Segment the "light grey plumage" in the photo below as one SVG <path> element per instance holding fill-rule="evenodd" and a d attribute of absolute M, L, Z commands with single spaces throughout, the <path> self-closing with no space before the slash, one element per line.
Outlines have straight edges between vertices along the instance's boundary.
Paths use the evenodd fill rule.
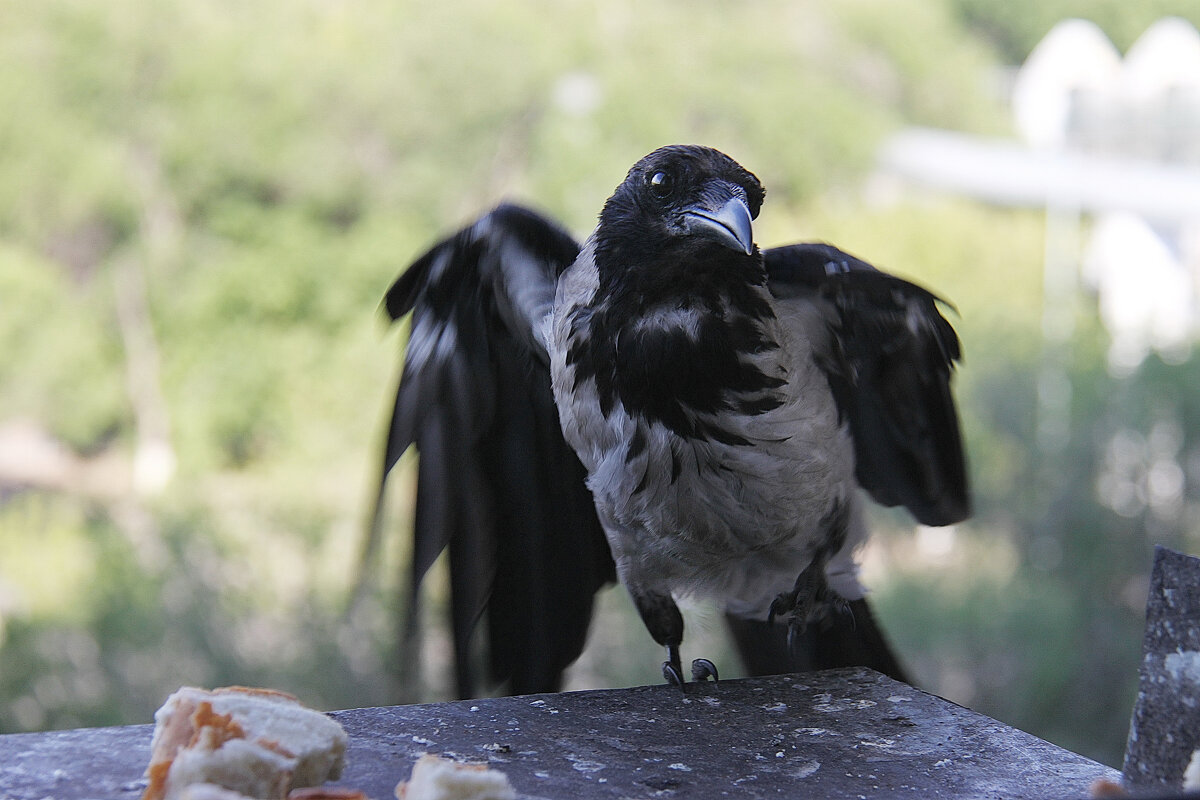
<path fill-rule="evenodd" d="M 724 410 L 711 415 L 715 424 L 750 444 L 684 438 L 661 423 L 636 419 L 619 403 L 605 415 L 601 409 L 594 378 L 576 385 L 574 368 L 566 361 L 574 338 L 594 335 L 586 324 L 572 331 L 570 322 L 576 309 L 601 304 L 591 241 L 560 281 L 547 339 L 554 393 L 564 434 L 589 472 L 588 481 L 623 584 L 669 594 L 693 594 L 718 601 L 730 611 L 743 616 L 766 617 L 773 599 L 789 590 L 829 537 L 823 526 L 837 503 L 852 504 L 856 528 L 830 565 L 845 599 L 862 597 L 850 556 L 863 534 L 856 491 L 853 447 L 846 423 L 840 418 L 827 379 L 816 363 L 807 331 L 823 329 L 804 318 L 821 312 L 816 305 L 798 300 L 766 323 L 764 333 L 776 347 L 745 357 L 759 369 L 786 382 L 778 391 L 787 399 L 779 406 L 756 416 Z M 676 308 L 653 310 L 638 324 L 643 328 L 693 338 L 694 318 Z M 631 460 L 625 457 L 637 430 L 647 443 L 643 451 Z M 776 306 L 764 287 L 763 301 Z"/>

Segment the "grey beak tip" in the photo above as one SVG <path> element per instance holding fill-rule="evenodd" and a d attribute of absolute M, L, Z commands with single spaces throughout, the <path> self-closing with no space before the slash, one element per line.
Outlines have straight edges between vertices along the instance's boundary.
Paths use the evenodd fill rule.
<path fill-rule="evenodd" d="M 717 241 L 733 249 L 742 251 L 745 255 L 752 255 L 754 251 L 752 221 L 749 209 L 745 201 L 738 196 L 728 200 L 715 210 L 695 208 L 687 213 L 707 234 Z"/>

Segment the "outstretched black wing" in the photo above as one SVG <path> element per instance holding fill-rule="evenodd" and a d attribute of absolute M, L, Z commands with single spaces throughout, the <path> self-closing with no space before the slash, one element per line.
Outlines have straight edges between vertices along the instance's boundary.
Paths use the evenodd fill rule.
<path fill-rule="evenodd" d="M 800 244 L 766 251 L 765 256 L 770 288 L 779 297 L 809 297 L 828 311 L 832 327 L 831 352 L 821 354 L 839 408 L 850 424 L 856 452 L 858 481 L 878 503 L 889 506 L 905 505 L 922 524 L 940 526 L 960 521 L 970 514 L 967 474 L 958 419 L 950 387 L 953 365 L 960 357 L 959 341 L 952 327 L 938 310 L 939 299 L 924 289 L 885 272 L 826 244 Z"/>
<path fill-rule="evenodd" d="M 471 633 L 486 613 L 489 677 L 515 694 L 557 690 L 563 670 L 583 651 L 596 590 L 616 578 L 613 563 L 585 482 L 585 471 L 563 438 L 551 390 L 549 367 L 539 328 L 553 304 L 557 276 L 575 259 L 580 246 L 554 223 L 527 209 L 506 204 L 431 249 L 399 277 L 386 295 L 385 306 L 393 321 L 411 313 L 412 322 L 383 461 L 380 496 L 388 473 L 411 444 L 417 447 L 419 458 L 409 614 L 415 620 L 420 580 L 442 551 L 449 547 L 452 621 L 458 693 L 466 698 L 478 692 Z M 378 542 L 381 502 L 377 502 L 369 542 Z"/>
<path fill-rule="evenodd" d="M 951 369 L 960 356 L 958 337 L 937 309 L 938 299 L 924 289 L 885 273 L 827 244 L 799 244 L 764 252 L 770 290 L 797 314 L 798 324 L 808 325 L 841 414 L 849 421 L 856 453 L 856 479 L 881 505 L 905 505 L 921 523 L 944 526 L 967 517 L 970 508 L 965 463 L 957 415 L 950 389 Z M 756 674 L 866 665 L 901 681 L 909 680 L 872 614 L 866 597 L 849 603 L 849 613 L 835 615 L 790 638 L 781 626 L 727 616 L 727 621 L 749 672 Z"/>

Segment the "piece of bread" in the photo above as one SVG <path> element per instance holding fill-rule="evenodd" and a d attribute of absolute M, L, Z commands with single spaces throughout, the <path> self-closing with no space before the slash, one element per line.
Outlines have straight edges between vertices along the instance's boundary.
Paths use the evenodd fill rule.
<path fill-rule="evenodd" d="M 464 764 L 432 754 L 425 754 L 414 764 L 409 780 L 396 785 L 395 794 L 398 800 L 515 800 L 516 794 L 503 772 L 491 769 L 485 764 Z"/>
<path fill-rule="evenodd" d="M 1182 780 L 1182 790 L 1185 792 L 1193 792 L 1200 791 L 1200 749 L 1196 749 L 1192 754 L 1188 765 L 1185 769 Z"/>
<path fill-rule="evenodd" d="M 359 790 L 336 787 L 310 787 L 292 790 L 287 796 L 287 800 L 369 800 L 366 794 Z M 180 800 L 259 800 L 256 798 L 250 798 L 240 793 L 209 783 L 198 783 L 184 788 L 180 794 Z"/>
<path fill-rule="evenodd" d="M 185 789 L 194 784 L 208 783 L 250 797 L 265 800 L 281 800 L 294 788 L 315 786 L 340 776 L 348 737 L 340 725 L 328 716 L 304 706 L 293 696 L 273 690 L 232 687 L 210 690 L 185 686 L 170 696 L 155 715 L 156 725 L 151 747 L 151 760 L 146 773 L 149 783 L 142 800 L 181 800 Z"/>
<path fill-rule="evenodd" d="M 1121 784 L 1104 778 L 1093 781 L 1089 788 L 1089 797 L 1095 800 L 1111 800 L 1115 798 L 1126 798 L 1130 795 Z"/>

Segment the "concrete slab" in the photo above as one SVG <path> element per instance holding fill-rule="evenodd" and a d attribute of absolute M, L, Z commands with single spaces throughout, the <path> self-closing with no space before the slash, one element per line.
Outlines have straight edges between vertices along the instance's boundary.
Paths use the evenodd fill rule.
<path fill-rule="evenodd" d="M 363 789 L 376 800 L 387 800 L 421 754 L 431 752 L 504 770 L 520 795 L 527 798 L 758 798 L 771 797 L 874 798 L 1084 798 L 1095 778 L 1120 779 L 1114 770 L 944 700 L 863 668 L 695 685 L 686 695 L 667 685 L 333 712 L 350 736 L 347 768 L 340 785 Z M 145 784 L 140 777 L 148 760 L 151 725 L 0 736 L 0 799 L 138 798 Z"/>

